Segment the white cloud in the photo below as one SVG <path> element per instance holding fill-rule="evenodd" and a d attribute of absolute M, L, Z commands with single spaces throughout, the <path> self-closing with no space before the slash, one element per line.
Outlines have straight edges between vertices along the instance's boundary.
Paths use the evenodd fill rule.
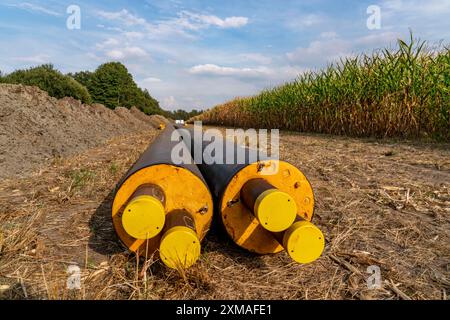
<path fill-rule="evenodd" d="M 117 46 L 120 44 L 119 40 L 118 40 L 114 38 L 108 38 L 108 39 L 100 43 L 96 44 L 96 47 L 99 49 L 103 49 L 108 47 Z"/>
<path fill-rule="evenodd" d="M 355 40 L 353 43 L 367 46 L 371 46 L 375 48 L 382 47 L 380 46 L 386 47 L 387 45 L 397 41 L 397 39 L 401 37 L 400 33 L 396 32 L 383 32 L 381 33 L 376 33 L 361 37 Z"/>
<path fill-rule="evenodd" d="M 139 40 L 143 38 L 144 38 L 145 34 L 141 32 L 132 31 L 130 32 L 125 32 L 123 33 L 126 38 L 130 40 Z"/>
<path fill-rule="evenodd" d="M 125 32 L 122 28 L 116 27 L 106 27 L 106 30 L 111 31 L 117 32 L 119 33 L 123 33 Z"/>
<path fill-rule="evenodd" d="M 35 12 L 48 15 L 55 16 L 61 16 L 62 14 L 53 10 L 46 8 L 42 6 L 26 2 L 22 2 L 24 3 L 14 4 L 7 4 L 7 6 L 13 7 L 25 10 L 32 12 Z"/>
<path fill-rule="evenodd" d="M 40 54 L 38 55 L 32 56 L 16 57 L 12 58 L 12 60 L 20 62 L 28 63 L 39 64 L 49 63 L 50 59 L 50 55 Z"/>
<path fill-rule="evenodd" d="M 296 30 L 300 30 L 321 24 L 325 19 L 322 15 L 316 14 L 308 14 L 306 15 L 302 15 L 295 18 L 296 19 L 289 18 L 289 22 L 288 20 L 287 25 L 290 29 Z"/>
<path fill-rule="evenodd" d="M 300 74 L 310 69 L 298 66 L 284 65 L 278 65 L 271 67 L 266 66 L 248 67 L 237 67 L 221 66 L 214 64 L 202 64 L 191 67 L 187 72 L 194 75 L 200 75 L 204 76 L 215 77 L 216 79 L 225 78 L 235 79 L 237 81 L 243 80 L 243 81 L 256 84 L 259 86 L 265 87 L 269 85 L 277 85 L 296 78 Z"/>
<path fill-rule="evenodd" d="M 188 18 L 184 21 L 187 22 L 192 26 L 191 22 L 194 22 L 198 26 L 216 26 L 220 28 L 238 28 L 246 25 L 249 19 L 246 17 L 239 17 L 235 16 L 229 17 L 222 19 L 214 15 L 208 15 L 198 14 L 187 11 L 182 11 L 180 17 L 183 18 Z"/>
<path fill-rule="evenodd" d="M 136 58 L 142 58 L 150 56 L 144 49 L 139 46 L 131 45 L 131 43 L 127 41 L 121 41 L 117 38 L 109 38 L 104 41 L 96 44 L 96 48 L 101 51 L 103 55 L 109 58 L 117 60 L 122 60 Z"/>
<path fill-rule="evenodd" d="M 213 64 L 205 64 L 201 65 L 197 65 L 190 68 L 189 71 L 192 74 L 204 75 L 225 76 L 250 77 L 255 77 L 267 75 L 271 73 L 270 69 L 264 67 L 252 68 L 242 68 L 226 67 L 220 66 Z"/>
<path fill-rule="evenodd" d="M 277 71 L 275 75 L 277 81 L 282 82 L 289 81 L 289 80 L 297 78 L 300 74 L 305 73 L 305 72 L 311 70 L 308 68 L 293 66 L 283 66 L 278 68 L 277 67 Z"/>
<path fill-rule="evenodd" d="M 321 38 L 330 39 L 339 37 L 338 36 L 338 34 L 336 32 L 332 31 L 327 31 L 329 32 L 322 32 L 320 35 Z"/>
<path fill-rule="evenodd" d="M 158 78 L 153 77 L 149 77 L 144 79 L 143 78 L 142 83 L 158 83 L 162 82 L 162 80 Z"/>
<path fill-rule="evenodd" d="M 139 17 L 131 13 L 127 10 L 126 9 L 122 9 L 121 11 L 116 12 L 98 11 L 97 14 L 101 17 L 108 20 L 116 20 L 128 26 L 141 25 L 146 25 L 147 21 L 143 18 L 139 18 Z"/>
<path fill-rule="evenodd" d="M 125 57 L 125 53 L 122 51 L 118 49 L 114 49 L 109 51 L 105 54 L 110 58 L 115 59 L 120 60 L 118 59 L 123 59 Z"/>
<path fill-rule="evenodd" d="M 334 39 L 330 39 L 318 40 L 311 42 L 308 47 L 298 47 L 295 51 L 287 53 L 287 57 L 290 62 L 306 66 L 310 66 L 333 61 L 338 60 L 340 57 L 349 56 L 351 55 L 351 42 L 341 39 L 336 38 Z"/>
<path fill-rule="evenodd" d="M 143 49 L 139 47 L 127 47 L 123 48 L 117 49 L 112 49 L 106 52 L 106 56 L 113 59 L 120 60 L 132 58 L 139 58 L 146 57 L 148 56 L 147 52 Z"/>
<path fill-rule="evenodd" d="M 415 14 L 422 15 L 432 15 L 450 13 L 450 0 L 429 0 L 425 1 L 421 0 L 386 0 L 382 2 L 382 14 L 384 9 L 399 13 Z"/>
<path fill-rule="evenodd" d="M 163 99 L 162 104 L 163 109 L 167 109 L 172 110 L 179 108 L 179 105 L 177 101 L 174 96 L 170 96 Z"/>
<path fill-rule="evenodd" d="M 229 28 L 238 28 L 246 25 L 248 22 L 248 17 L 227 17 L 223 19 L 213 15 L 207 15 L 195 13 L 188 11 L 182 11 L 177 14 L 177 17 L 153 22 L 147 20 L 129 12 L 128 10 L 124 9 L 120 11 L 114 12 L 98 11 L 98 16 L 109 21 L 115 21 L 127 27 L 142 27 L 141 33 L 135 30 L 122 32 L 129 37 L 142 38 L 144 34 L 150 37 L 157 37 L 174 35 L 180 35 L 191 38 L 193 37 L 191 33 L 197 31 L 208 28 L 212 26 L 224 29 Z"/>
<path fill-rule="evenodd" d="M 259 53 L 243 53 L 245 54 L 240 54 L 239 57 L 243 58 L 244 61 L 250 61 L 255 62 L 261 64 L 271 64 L 272 60 L 272 58 L 265 56 Z"/>

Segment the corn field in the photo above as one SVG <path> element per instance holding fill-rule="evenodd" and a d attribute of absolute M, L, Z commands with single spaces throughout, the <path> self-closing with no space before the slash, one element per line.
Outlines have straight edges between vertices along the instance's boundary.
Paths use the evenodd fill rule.
<path fill-rule="evenodd" d="M 207 111 L 202 115 L 193 119 L 202 121 L 206 124 L 246 127 L 267 128 L 275 128 L 298 131 L 366 137 L 391 137 L 410 138 L 425 137 L 441 140 L 450 140 L 450 50 L 448 46 L 441 45 L 436 49 L 430 49 L 425 41 L 416 41 L 412 35 L 408 41 L 398 40 L 398 45 L 393 49 L 378 50 L 369 55 L 365 54 L 340 60 L 321 71 L 301 74 L 295 81 L 260 93 L 251 97 L 238 98 Z"/>

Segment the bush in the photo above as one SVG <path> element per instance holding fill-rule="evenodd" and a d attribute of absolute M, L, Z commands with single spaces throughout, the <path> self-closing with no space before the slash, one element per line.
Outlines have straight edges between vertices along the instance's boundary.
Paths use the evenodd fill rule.
<path fill-rule="evenodd" d="M 1 77 L 0 81 L 4 83 L 17 84 L 21 84 L 31 86 L 36 86 L 45 91 L 51 96 L 57 98 L 71 97 L 80 100 L 84 103 L 91 103 L 92 101 L 91 97 L 87 89 L 81 84 L 69 76 L 64 75 L 53 68 L 53 65 L 48 64 L 24 70 L 18 70 L 6 76 L 0 76 Z"/>

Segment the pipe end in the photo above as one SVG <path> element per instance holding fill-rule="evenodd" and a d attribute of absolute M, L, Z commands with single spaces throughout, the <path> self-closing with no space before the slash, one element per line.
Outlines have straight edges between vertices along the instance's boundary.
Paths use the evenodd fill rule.
<path fill-rule="evenodd" d="M 160 243 L 160 257 L 164 264 L 170 268 L 175 269 L 180 269 L 178 268 L 186 269 L 190 267 L 199 259 L 201 248 L 200 241 L 195 231 L 185 226 L 175 226 L 167 231 L 163 236 Z"/>
<path fill-rule="evenodd" d="M 283 245 L 288 254 L 295 261 L 304 264 L 311 263 L 320 257 L 324 249 L 325 245 L 324 236 L 320 229 L 310 222 L 306 221 L 298 221 L 291 226 L 286 232 L 283 239 Z"/>
<path fill-rule="evenodd" d="M 159 200 L 151 196 L 145 195 L 141 195 L 131 200 L 125 208 L 122 215 L 122 224 L 125 231 L 131 236 L 136 239 L 141 239 L 143 240 L 153 238 L 162 231 L 165 221 L 165 211 L 163 206 Z"/>
<path fill-rule="evenodd" d="M 295 200 L 287 193 L 274 189 L 269 189 L 262 193 L 257 199 L 255 203 L 254 210 L 256 216 L 258 220 L 264 228 L 272 232 L 280 232 L 289 228 L 294 222 L 297 215 L 297 206 Z"/>

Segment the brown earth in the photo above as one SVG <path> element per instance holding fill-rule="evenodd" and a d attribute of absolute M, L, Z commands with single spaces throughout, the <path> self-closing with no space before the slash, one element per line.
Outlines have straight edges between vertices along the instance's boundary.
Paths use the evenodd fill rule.
<path fill-rule="evenodd" d="M 258 256 L 240 249 L 215 230 L 209 233 L 203 244 L 201 259 L 194 267 L 182 273 L 166 269 L 158 260 L 138 261 L 119 244 L 111 223 L 110 206 L 115 185 L 158 132 L 149 130 L 118 137 L 99 147 L 91 148 L 72 156 L 60 158 L 29 177 L 5 181 L 0 184 L 0 294 L 3 298 L 114 299 L 413 299 L 446 299 L 450 288 L 450 144 L 361 139 L 283 132 L 280 139 L 281 157 L 299 167 L 309 179 L 315 191 L 316 203 L 315 222 L 326 235 L 327 245 L 322 257 L 312 264 L 300 265 L 293 263 L 285 253 Z M 82 290 L 66 290 L 67 267 L 73 264 L 81 266 Z M 377 265 L 381 268 L 382 289 L 367 288 L 367 266 Z"/>
<path fill-rule="evenodd" d="M 118 108 L 113 111 L 100 104 L 86 105 L 72 98 L 57 99 L 49 97 L 47 93 L 36 87 L 30 87 L 18 85 L 0 84 L 0 178 L 24 176 L 52 160 L 64 156 L 72 155 L 83 150 L 101 145 L 109 139 L 122 135 L 158 127 L 159 123 L 168 121 L 160 116 L 148 117 L 136 108 L 131 111 L 125 108 Z"/>

